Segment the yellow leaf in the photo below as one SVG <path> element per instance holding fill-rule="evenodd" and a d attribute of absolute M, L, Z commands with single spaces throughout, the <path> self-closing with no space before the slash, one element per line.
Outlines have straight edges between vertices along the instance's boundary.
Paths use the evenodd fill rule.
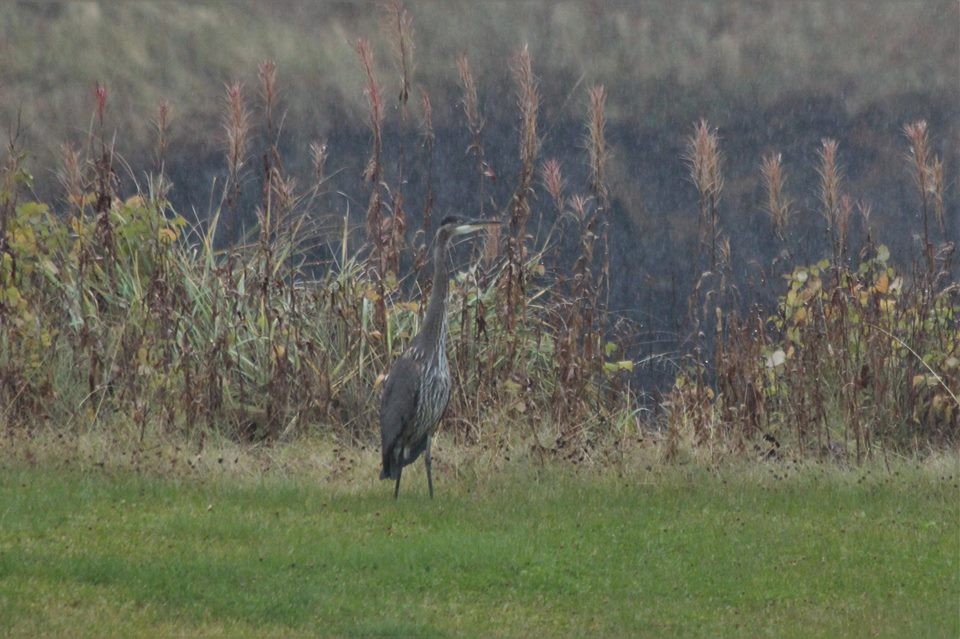
<path fill-rule="evenodd" d="M 621 360 L 614 362 L 605 362 L 604 367 L 605 371 L 611 374 L 624 371 L 633 371 L 634 363 L 632 360 Z"/>
<path fill-rule="evenodd" d="M 886 273 L 882 273 L 877 280 L 874 287 L 877 292 L 881 294 L 885 294 L 888 292 L 890 283 L 889 277 Z"/>
<path fill-rule="evenodd" d="M 5 296 L 6 300 L 10 305 L 15 306 L 20 302 L 21 298 L 20 292 L 17 288 L 12 286 L 8 286 L 5 291 Z"/>
<path fill-rule="evenodd" d="M 167 243 L 171 243 L 176 240 L 177 234 L 173 229 L 169 228 L 164 228 L 159 231 L 158 235 L 161 242 Z"/>

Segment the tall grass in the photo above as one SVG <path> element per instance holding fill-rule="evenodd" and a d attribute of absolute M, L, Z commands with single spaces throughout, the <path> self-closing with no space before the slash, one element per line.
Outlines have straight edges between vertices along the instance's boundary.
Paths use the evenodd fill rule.
<path fill-rule="evenodd" d="M 85 429 L 129 423 L 143 440 L 160 433 L 202 438 L 213 431 L 245 441 L 277 441 L 318 429 L 361 442 L 372 441 L 380 382 L 389 364 L 418 329 L 428 282 L 423 268 L 431 237 L 433 136 L 430 96 L 420 87 L 420 149 L 427 159 L 426 172 L 410 173 L 403 144 L 391 158 L 383 140 L 403 137 L 414 91 L 412 21 L 402 2 L 392 2 L 385 15 L 401 80 L 396 115 L 390 113 L 369 42 L 361 37 L 355 47 L 365 82 L 371 149 L 363 177 L 370 189 L 361 234 L 346 210 L 331 210 L 325 192 L 329 151 L 324 141 L 311 142 L 312 170 L 305 180 L 288 173 L 278 142 L 282 94 L 277 66 L 268 60 L 259 65 L 259 105 L 251 111 L 242 83 L 226 84 L 222 120 L 225 178 L 200 221 L 191 222 L 170 207 L 166 159 L 173 120 L 170 103 L 161 102 L 154 117 L 154 169 L 129 193 L 120 193 L 118 170 L 134 174 L 115 153 L 106 87 L 96 86 L 92 129 L 84 147 L 64 144 L 59 174 L 64 201 L 51 205 L 25 200 L 31 182 L 15 137 L 5 153 L 0 200 L 0 396 L 7 429 Z M 657 414 L 643 419 L 632 387 L 631 326 L 606 308 L 610 279 L 608 225 L 613 210 L 603 85 L 586 91 L 583 145 L 588 172 L 583 184 L 570 184 L 559 161 L 540 158 L 544 135 L 538 81 L 530 51 L 524 46 L 512 58 L 518 157 L 516 176 L 497 175 L 487 161 L 479 86 L 465 55 L 457 59 L 463 113 L 476 170 L 467 213 L 498 217 L 504 224 L 456 273 L 451 288 L 451 353 L 456 382 L 447 422 L 459 439 L 492 443 L 518 435 L 540 453 L 581 459 L 585 451 L 608 451 L 639 434 L 661 438 L 668 457 L 693 448 L 713 454 L 793 454 L 854 458 L 956 442 L 960 409 L 960 299 L 944 202 L 944 168 L 921 121 L 905 127 L 923 232 L 912 272 L 898 272 L 887 248 L 874 242 L 868 205 L 845 193 L 839 144 L 825 139 L 816 161 L 821 180 L 820 211 L 799 211 L 787 191 L 786 170 L 778 153 L 764 156 L 760 170 L 773 237 L 790 257 L 791 225 L 799 215 L 822 215 L 828 257 L 812 266 L 779 261 L 769 266 L 770 277 L 784 280 L 776 309 L 743 308 L 723 214 L 721 137 L 704 119 L 695 126 L 685 158 L 700 199 L 696 214 L 701 250 L 691 259 L 690 348 L 678 361 L 677 382 L 662 394 Z M 418 231 L 410 237 L 403 186 L 416 175 L 427 182 Z M 513 180 L 509 200 L 496 203 L 486 186 L 492 179 Z M 561 238 L 575 238 L 573 255 L 560 254 Z M 253 217 L 240 209 L 256 189 Z M 252 230 L 239 226 L 243 219 L 257 220 Z"/>

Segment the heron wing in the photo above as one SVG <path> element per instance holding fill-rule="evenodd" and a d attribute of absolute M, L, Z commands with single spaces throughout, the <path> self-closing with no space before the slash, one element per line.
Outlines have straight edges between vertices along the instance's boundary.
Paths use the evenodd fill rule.
<path fill-rule="evenodd" d="M 392 475 L 391 465 L 393 461 L 392 449 L 403 433 L 412 431 L 414 427 L 420 391 L 421 366 L 409 357 L 401 356 L 393 365 L 385 382 L 381 403 L 380 419 L 384 474 Z"/>

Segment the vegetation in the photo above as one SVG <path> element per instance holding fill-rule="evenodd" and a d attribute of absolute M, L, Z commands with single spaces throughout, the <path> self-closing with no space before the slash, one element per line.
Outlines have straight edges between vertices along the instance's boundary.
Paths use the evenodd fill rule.
<path fill-rule="evenodd" d="M 719 473 L 681 467 L 623 469 L 627 476 L 572 474 L 569 466 L 510 471 L 494 479 L 466 478 L 447 485 L 437 501 L 429 501 L 422 483 L 398 503 L 389 502 L 371 472 L 319 487 L 270 475 L 251 481 L 148 479 L 128 473 L 84 474 L 6 466 L 0 474 L 0 616 L 10 636 L 196 635 L 312 635 L 529 636 L 531 632 L 553 636 L 840 636 L 957 636 L 958 520 L 956 458 L 916 467 L 898 462 L 889 474 L 878 464 L 853 472 L 815 464 L 731 468 Z"/>
<path fill-rule="evenodd" d="M 658 24 L 679 19 L 664 3 L 637 29 L 630 11 L 611 10 L 598 25 L 636 35 L 644 46 L 610 48 L 562 3 L 496 5 L 488 15 L 509 23 L 514 10 L 537 12 L 567 37 L 512 49 L 508 74 L 492 74 L 490 60 L 448 42 L 463 19 L 444 5 L 416 38 L 411 12 L 394 0 L 375 16 L 387 43 L 342 35 L 372 31 L 372 19 L 356 5 L 276 8 L 298 30 L 311 21 L 288 18 L 330 8 L 336 38 L 284 32 L 265 9 L 236 6 L 222 27 L 206 6 L 123 5 L 113 16 L 189 25 L 178 37 L 218 75 L 237 61 L 256 67 L 256 84 L 210 82 L 171 62 L 168 90 L 186 100 L 180 109 L 139 83 L 159 33 L 101 24 L 100 4 L 22 5 L 0 16 L 5 35 L 26 33 L 34 12 L 63 40 L 62 49 L 14 45 L 4 63 L 22 71 L 57 49 L 111 77 L 97 85 L 83 144 L 51 117 L 43 140 L 20 128 L 0 85 L 0 106 L 13 127 L 0 164 L 0 624 L 13 635 L 189 634 L 614 635 L 957 636 L 957 446 L 960 441 L 960 304 L 952 159 L 921 112 L 897 126 L 887 143 L 906 159 L 901 198 L 874 209 L 855 193 L 844 145 L 829 136 L 808 153 L 764 149 L 751 176 L 733 169 L 714 120 L 701 119 L 679 145 L 658 148 L 656 162 L 690 175 L 677 210 L 647 211 L 633 175 L 618 163 L 624 92 L 641 95 L 660 72 L 683 85 L 709 73 L 724 83 L 711 98 L 774 100 L 763 81 L 747 88 L 732 81 L 798 70 L 810 90 L 845 90 L 868 103 L 882 82 L 844 85 L 845 72 L 795 43 L 782 49 L 787 65 L 745 53 L 729 42 L 764 43 L 778 33 L 733 20 L 736 37 L 700 37 L 729 23 L 725 8 L 682 9 L 689 56 L 657 40 Z M 469 256 L 459 248 L 451 290 L 450 355 L 455 387 L 435 453 L 441 499 L 428 505 L 418 484 L 396 505 L 375 482 L 377 398 L 388 366 L 417 332 L 432 284 L 427 266 L 435 224 L 452 189 L 461 212 L 502 221 Z M 911 17 L 907 25 L 947 24 L 935 10 L 906 5 L 784 3 L 773 19 L 846 35 L 832 42 L 848 61 L 873 50 L 869 20 Z M 308 102 L 294 98 L 318 59 L 329 60 L 314 108 L 365 132 L 363 153 L 289 126 Z M 663 340 L 618 307 L 625 287 L 674 299 L 647 309 L 671 330 Z M 929 37 L 920 75 L 874 74 L 898 86 L 941 85 L 940 41 Z M 106 65 L 61 30 L 91 20 L 117 65 Z M 215 155 L 219 167 L 206 206 L 176 194 Z M 637 244 L 623 229 L 643 234 L 650 270 L 626 273 L 616 256 Z M 575 52 L 595 49 L 597 76 L 582 81 Z M 50 103 L 58 105 L 60 66 L 43 64 Z M 131 100 L 155 100 L 154 116 L 131 123 Z M 625 78 L 622 52 L 658 61 Z M 308 47 L 249 59 L 259 42 Z M 764 238 L 756 252 L 738 252 L 738 236 Z M 462 172 L 450 159 L 450 139 L 466 150 Z M 667 99 L 656 118 L 691 104 Z M 893 37 L 882 41 L 895 57 L 907 50 Z M 422 41 L 451 54 L 420 56 Z M 803 198 L 806 183 L 816 183 L 816 202 Z M 382 82 L 387 58 L 397 83 Z M 338 184 L 362 175 L 348 194 Z M 216 115 L 190 104 L 219 104 Z"/>
<path fill-rule="evenodd" d="M 278 142 L 282 125 L 276 63 L 261 62 L 255 121 L 243 83 L 227 84 L 221 120 L 226 176 L 208 213 L 191 224 L 169 204 L 169 103 L 159 102 L 154 119 L 153 167 L 134 193 L 121 193 L 115 140 L 108 134 L 108 89 L 98 83 L 89 140 L 83 151 L 67 144 L 61 148 L 62 203 L 49 205 L 24 198 L 33 183 L 16 135 L 7 149 L 0 195 L 0 396 L 7 430 L 130 428 L 142 448 L 153 436 L 198 440 L 214 433 L 241 441 L 272 442 L 319 431 L 365 444 L 373 440 L 377 388 L 389 363 L 416 331 L 429 283 L 424 267 L 432 230 L 434 134 L 430 96 L 411 92 L 414 46 L 411 17 L 400 1 L 386 7 L 401 92 L 389 105 L 368 40 L 358 39 L 354 49 L 363 74 L 371 145 L 364 174 L 368 197 L 362 239 L 345 212 L 330 212 L 326 146 L 314 143 L 309 182 L 298 181 L 287 167 Z M 489 187 L 498 177 L 487 163 L 489 135 L 469 58 L 457 61 L 461 100 L 475 168 L 469 180 L 482 214 L 501 215 L 503 225 L 453 284 L 451 346 L 456 385 L 448 420 L 459 441 L 493 446 L 518 439 L 540 455 L 580 461 L 595 452 L 617 455 L 627 443 L 654 432 L 667 459 L 698 448 L 717 458 L 732 453 L 825 457 L 853 460 L 907 450 L 922 452 L 956 442 L 960 427 L 960 299 L 946 209 L 943 159 L 934 152 L 925 121 L 903 128 L 923 228 L 911 271 L 897 272 L 886 247 L 874 241 L 870 207 L 847 193 L 837 142 L 825 138 L 819 153 L 820 209 L 831 253 L 814 265 L 797 264 L 791 232 L 798 207 L 786 195 L 786 170 L 776 153 L 763 158 L 761 176 L 772 227 L 783 249 L 760 277 L 787 281 L 774 310 L 751 304 L 735 274 L 722 198 L 724 183 L 722 150 L 716 130 L 701 120 L 684 153 L 699 197 L 698 249 L 688 264 L 692 281 L 684 352 L 656 354 L 671 361 L 677 373 L 651 413 L 633 390 L 635 326 L 609 311 L 611 198 L 605 88 L 598 84 L 585 91 L 582 136 L 588 170 L 581 183 L 566 178 L 558 161 L 543 156 L 542 94 L 529 48 L 516 52 L 511 67 L 520 159 L 511 194 L 501 202 Z M 419 100 L 417 144 L 386 144 L 385 121 L 392 105 L 402 123 L 414 117 L 411 102 Z M 428 197 L 415 203 L 405 198 L 414 180 Z M 250 209 L 243 194 L 258 193 Z"/>

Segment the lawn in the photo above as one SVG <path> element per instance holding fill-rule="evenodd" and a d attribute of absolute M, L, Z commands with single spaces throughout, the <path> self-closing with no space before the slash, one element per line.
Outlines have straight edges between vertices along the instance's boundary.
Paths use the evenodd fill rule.
<path fill-rule="evenodd" d="M 568 469 L 508 471 L 492 479 L 439 478 L 437 500 L 427 499 L 421 469 L 409 472 L 397 503 L 387 483 L 319 484 L 297 477 L 174 479 L 122 472 L 39 469 L 13 464 L 0 469 L 0 634 L 7 636 L 201 635 L 312 636 L 842 636 L 955 637 L 960 635 L 960 501 L 954 464 L 933 470 L 904 463 L 894 472 L 780 466 L 712 472 L 694 468 L 644 468 L 628 473 L 575 473 Z"/>

